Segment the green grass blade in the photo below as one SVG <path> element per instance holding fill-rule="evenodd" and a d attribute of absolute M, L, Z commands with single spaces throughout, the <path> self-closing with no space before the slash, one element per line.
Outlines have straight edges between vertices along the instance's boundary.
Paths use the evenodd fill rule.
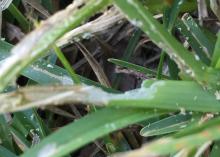
<path fill-rule="evenodd" d="M 169 73 L 172 80 L 179 80 L 179 76 L 178 76 L 180 71 L 179 70 L 176 63 L 170 58 L 168 58 L 168 61 Z M 184 80 L 183 77 L 182 79 Z"/>
<path fill-rule="evenodd" d="M 178 17 L 179 11 L 180 13 L 181 8 L 185 1 L 183 0 L 175 0 L 172 5 L 172 6 L 165 9 L 163 19 L 163 23 L 164 27 L 168 30 L 168 32 L 172 34 L 172 30 L 177 17 Z M 161 79 L 161 76 L 163 68 L 164 61 L 166 56 L 166 52 L 163 50 L 161 53 L 160 59 L 157 72 L 157 79 Z M 175 72 L 179 70 L 178 69 L 176 65 L 175 66 L 171 66 L 170 62 L 173 62 L 169 59 L 168 58 L 168 62 L 169 72 L 172 79 L 177 78 L 176 75 L 177 73 Z"/>
<path fill-rule="evenodd" d="M 168 9 L 168 16 L 163 17 L 168 20 L 167 21 L 166 23 L 165 21 L 165 27 L 167 28 L 169 32 L 171 32 L 174 25 L 183 5 L 185 4 L 186 0 L 174 0 L 173 4 L 172 4 L 171 8 Z"/>
<path fill-rule="evenodd" d="M 174 135 L 173 136 L 173 137 L 178 138 L 179 138 L 193 134 L 196 134 L 208 128 L 214 127 L 215 126 L 219 124 L 220 120 L 220 118 L 218 117 L 211 119 L 202 123 L 200 122 L 201 123 L 196 123 L 184 129 L 179 132 L 178 132 Z"/>
<path fill-rule="evenodd" d="M 210 157 L 218 157 L 220 153 L 220 141 L 216 141 L 218 142 L 215 142 L 212 148 L 210 155 Z"/>
<path fill-rule="evenodd" d="M 49 10 L 50 14 L 51 13 L 54 11 L 53 4 L 52 0 L 41 0 L 42 5 L 48 10 Z"/>
<path fill-rule="evenodd" d="M 167 54 L 163 51 L 162 51 L 160 56 L 160 60 L 158 66 L 156 78 L 159 80 L 162 78 L 162 74 L 164 62 L 166 55 Z M 170 72 L 170 69 L 169 70 Z"/>
<path fill-rule="evenodd" d="M 25 138 L 29 133 L 32 128 L 33 130 L 33 127 L 29 120 L 26 120 L 26 115 L 24 114 L 25 110 L 24 112 L 16 113 L 15 112 L 15 116 L 13 118 L 11 124 L 12 122 L 11 126 L 21 133 Z"/>
<path fill-rule="evenodd" d="M 122 109 L 106 108 L 93 113 L 71 124 L 64 127 L 53 134 L 44 139 L 40 144 L 36 146 L 24 153 L 21 157 L 27 157 L 31 156 L 35 157 L 39 156 L 56 157 L 60 157 L 76 150 L 82 146 L 88 143 L 109 133 L 124 127 L 130 124 L 152 117 L 156 113 L 148 112 L 143 110 L 129 109 Z"/>
<path fill-rule="evenodd" d="M 138 72 L 145 74 L 147 76 L 156 76 L 157 74 L 157 72 L 153 70 L 146 68 L 145 67 L 130 63 L 122 60 L 110 58 L 109 60 L 108 58 L 108 61 L 116 65 L 126 68 L 137 71 Z M 164 78 L 168 79 L 169 77 L 165 75 L 162 75 L 162 78 Z"/>
<path fill-rule="evenodd" d="M 37 135 L 38 133 L 39 138 L 43 138 L 44 137 L 48 134 L 49 134 L 48 128 L 46 126 L 43 122 L 42 120 L 34 109 L 33 110 L 29 110 L 21 112 L 18 112 L 14 113 L 14 114 L 11 126 L 13 126 L 17 130 L 22 133 L 25 137 L 29 134 L 32 129 L 33 132 L 34 130 Z"/>
<path fill-rule="evenodd" d="M 132 35 L 126 48 L 124 53 L 123 54 L 122 60 L 129 61 L 131 57 L 134 52 L 135 49 L 138 44 L 139 40 L 141 36 L 142 32 L 140 29 L 137 29 Z M 116 90 L 122 78 L 120 74 L 118 75 L 117 75 L 113 82 L 113 85 Z"/>
<path fill-rule="evenodd" d="M 0 157 L 18 157 L 16 155 L 4 147 L 0 145 Z"/>
<path fill-rule="evenodd" d="M 162 77 L 160 76 L 162 75 L 163 67 L 166 56 L 166 53 L 163 49 L 160 55 L 160 58 L 159 63 L 157 69 L 157 73 L 156 77 L 159 81 Z M 170 11 L 169 9 L 165 9 L 163 17 L 163 24 L 165 28 L 168 28 L 169 22 L 169 11 Z M 171 27 L 170 30 L 169 32 L 171 32 Z M 173 76 L 171 75 L 170 75 L 171 77 Z M 170 72 L 170 69 L 169 70 Z"/>
<path fill-rule="evenodd" d="M 14 151 L 14 148 L 12 139 L 12 135 L 10 134 L 9 125 L 6 121 L 4 116 L 2 115 L 0 115 L 0 133 L 1 145 L 5 147 L 11 151 Z"/>
<path fill-rule="evenodd" d="M 132 55 L 132 54 L 134 51 L 138 43 L 142 33 L 143 32 L 139 29 L 135 31 L 133 35 L 129 41 L 127 48 L 125 49 L 125 53 L 123 55 L 122 59 L 128 61 L 129 61 L 129 60 Z"/>
<path fill-rule="evenodd" d="M 184 128 L 190 123 L 192 119 L 192 115 L 191 115 L 188 113 L 184 114 L 179 114 L 168 117 L 153 123 L 148 125 L 141 129 L 140 133 L 141 135 L 146 137 L 160 135 L 171 133 L 178 131 Z"/>
<path fill-rule="evenodd" d="M 220 69 L 220 32 L 218 33 L 218 37 L 215 47 L 214 52 L 212 57 L 212 61 L 211 65 L 216 68 L 219 69 Z"/>
<path fill-rule="evenodd" d="M 200 44 L 195 38 L 190 30 L 188 30 L 186 26 L 183 22 L 182 20 L 177 20 L 175 27 L 176 27 L 179 32 L 183 35 L 189 44 L 190 46 L 195 52 L 198 56 L 197 59 L 198 57 L 207 65 L 211 64 L 210 63 L 210 59 L 209 58 L 204 51 L 204 50 Z M 194 28 L 197 29 L 197 28 L 198 27 Z"/>
<path fill-rule="evenodd" d="M 187 1 L 185 0 L 174 0 L 171 6 L 172 7 L 170 7 L 164 11 L 163 24 L 170 34 L 172 34 L 173 28 L 177 18 L 180 12 L 183 7 L 183 6 L 187 4 Z M 174 80 L 178 80 L 179 77 L 178 76 L 179 70 L 177 65 L 169 56 L 167 60 L 168 62 L 169 71 L 170 77 Z M 162 71 L 163 61 L 164 60 L 166 56 L 166 53 L 163 49 L 161 56 L 158 68 L 158 73 L 157 78 L 159 79 L 162 77 L 160 76 Z"/>
<path fill-rule="evenodd" d="M 185 25 L 186 25 L 187 29 L 191 32 L 194 37 L 200 44 L 204 52 L 206 52 L 206 53 L 209 57 L 212 56 L 214 49 L 214 44 L 209 40 L 205 34 L 199 27 L 199 26 L 194 20 L 188 13 L 187 13 L 183 15 L 182 20 Z"/>
<path fill-rule="evenodd" d="M 54 47 L 53 45 L 53 48 L 57 56 L 62 63 L 65 68 L 68 72 L 72 79 L 75 84 L 80 84 L 80 80 L 71 66 L 61 50 L 60 49 L 60 48 L 55 45 Z"/>
<path fill-rule="evenodd" d="M 42 85 L 51 84 L 58 84 L 69 85 L 73 85 L 74 83 L 70 77 L 68 76 L 68 72 L 62 68 L 56 65 L 51 64 L 46 61 L 42 59 L 35 62 L 30 66 L 25 69 L 25 70 L 21 72 L 21 74 L 34 81 Z M 88 85 L 93 85 L 101 88 L 109 92 L 119 92 L 115 90 L 110 88 L 107 88 L 96 82 L 86 78 L 79 75 L 77 75 L 82 83 L 84 83 Z"/>
<path fill-rule="evenodd" d="M 37 131 L 41 138 L 43 138 L 47 136 L 50 132 L 49 126 L 47 126 L 43 120 L 39 115 L 37 112 L 37 110 L 33 109 L 31 111 L 30 120 L 32 120 L 31 122 L 35 124 L 35 130 Z"/>
<path fill-rule="evenodd" d="M 8 11 L 9 9 L 9 11 L 18 22 L 19 24 L 23 30 L 23 31 L 28 32 L 30 29 L 30 24 L 27 20 L 17 8 L 13 3 L 9 6 Z"/>
<path fill-rule="evenodd" d="M 157 108 L 171 110 L 178 110 L 208 112 L 206 111 L 215 112 L 220 110 L 219 104 L 220 104 L 218 100 L 216 100 L 216 96 L 212 93 L 204 90 L 204 89 L 194 82 L 188 81 L 157 81 L 150 86 L 145 88 L 145 84 L 148 84 L 149 81 L 144 81 L 141 90 L 137 90 L 131 91 L 121 95 L 121 99 L 114 99 L 109 102 L 110 105 L 117 105 L 125 107 L 132 107 L 153 108 Z M 174 95 L 179 95 L 182 97 L 174 97 Z"/>
<path fill-rule="evenodd" d="M 169 6 L 172 1 L 156 0 L 143 0 L 143 3 L 148 7 L 150 12 L 154 14 L 162 13 L 165 8 Z M 183 4 L 182 10 L 181 8 L 181 12 L 191 12 L 195 10 L 196 8 L 197 10 L 197 3 L 196 1 L 188 0 Z"/>
<path fill-rule="evenodd" d="M 3 17 L 10 23 L 14 23 L 16 19 L 14 16 L 10 16 L 12 15 L 7 8 L 3 13 Z M 20 0 L 13 0 L 13 2 L 12 2 L 15 7 L 17 8 L 21 2 Z"/>
<path fill-rule="evenodd" d="M 14 140 L 15 140 L 17 145 L 22 151 L 26 150 L 31 147 L 31 142 L 28 141 L 24 135 L 15 128 L 14 127 L 10 127 L 10 132 L 13 136 Z"/>

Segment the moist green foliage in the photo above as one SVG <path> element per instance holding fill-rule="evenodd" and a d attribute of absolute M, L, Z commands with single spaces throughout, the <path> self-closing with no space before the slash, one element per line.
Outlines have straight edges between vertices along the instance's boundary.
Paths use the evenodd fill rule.
<path fill-rule="evenodd" d="M 56 6 L 52 0 L 29 1 L 34 9 L 43 14 L 38 17 L 43 17 L 55 13 L 32 30 L 33 25 L 19 9 L 22 4 L 20 0 L 15 0 L 5 12 L 3 17 L 9 22 L 17 24 L 21 31 L 28 33 L 24 38 L 14 46 L 6 41 L 0 41 L 0 88 L 1 92 L 0 97 L 0 156 L 9 157 L 21 156 L 26 157 L 56 157 L 69 156 L 87 144 L 94 142 L 107 156 L 119 151 L 123 151 L 138 147 L 138 139 L 128 130 L 124 132 L 119 130 L 133 124 L 140 124 L 144 127 L 139 131 L 141 136 L 158 138 L 134 151 L 115 154 L 115 156 L 153 156 L 170 155 L 201 156 L 205 151 L 210 150 L 210 156 L 213 157 L 220 152 L 219 112 L 220 108 L 220 34 L 215 34 L 208 29 L 200 25 L 196 18 L 191 17 L 191 12 L 196 12 L 197 6 L 201 7 L 196 1 L 186 0 L 165 1 L 161 0 L 152 1 L 144 0 L 101 0 L 75 1 L 64 10 L 54 13 Z M 105 55 L 106 61 L 145 76 L 149 80 L 143 80 L 141 87 L 121 93 L 117 88 L 122 80 L 122 76 L 116 76 L 111 88 L 111 83 L 104 84 L 108 79 L 95 57 L 91 55 L 88 60 L 100 83 L 81 76 L 76 73 L 68 59 L 61 50 L 64 47 L 58 47 L 56 42 L 65 34 L 74 29 L 80 29 L 80 25 L 96 17 L 96 13 L 102 13 L 113 6 L 120 11 L 121 20 L 125 17 L 136 29 L 130 39 L 127 46 L 121 59 L 115 58 L 108 54 L 109 47 L 95 35 L 86 35 L 94 38 L 100 43 Z M 158 47 L 162 50 L 157 71 L 152 69 L 131 63 L 133 53 L 137 48 L 143 33 Z M 54 113 L 71 118 L 65 126 L 60 127 L 58 131 L 54 131 Z M 77 104 L 88 105 L 88 115 L 82 116 L 74 105 Z M 20 75 L 28 80 L 24 87 L 18 88 L 14 80 Z M 71 115 L 68 111 L 57 107 L 57 105 L 71 104 L 71 108 L 76 112 L 78 117 Z M 217 14 L 218 10 L 217 1 L 211 1 L 211 8 L 206 7 Z M 85 34 L 73 42 L 88 53 L 79 41 Z M 170 75 L 163 73 L 163 66 L 167 62 Z M 156 19 L 154 15 L 163 13 L 163 20 Z M 105 146 L 104 150 L 97 141 L 101 137 Z M 110 136 L 111 132 L 116 132 L 114 136 Z M 57 59 L 63 64 L 56 64 Z M 152 80 L 147 77 L 157 78 Z M 48 110 L 40 110 L 44 107 Z M 76 122 L 74 118 L 80 118 Z M 127 138 L 123 137 L 125 133 Z"/>

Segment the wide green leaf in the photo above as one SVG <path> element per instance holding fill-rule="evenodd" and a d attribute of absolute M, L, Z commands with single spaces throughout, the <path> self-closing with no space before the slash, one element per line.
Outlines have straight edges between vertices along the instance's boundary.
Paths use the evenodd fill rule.
<path fill-rule="evenodd" d="M 136 122 L 151 118 L 153 115 L 158 114 L 151 111 L 132 109 L 124 109 L 106 108 L 93 113 L 92 113 L 73 123 L 64 127 L 46 138 L 38 145 L 24 153 L 21 157 L 31 157 L 29 156 L 36 157 L 42 156 L 53 157 L 60 157 L 65 155 L 76 150 L 86 144 L 109 133 L 127 126 Z"/>

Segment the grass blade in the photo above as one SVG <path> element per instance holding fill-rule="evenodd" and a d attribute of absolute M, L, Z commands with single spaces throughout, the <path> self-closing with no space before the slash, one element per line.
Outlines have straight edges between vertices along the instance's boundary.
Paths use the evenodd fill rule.
<path fill-rule="evenodd" d="M 170 8 L 166 9 L 165 8 L 163 19 L 163 23 L 164 27 L 168 30 L 168 32 L 172 34 L 173 27 L 176 20 L 181 9 L 183 5 L 184 3 L 185 5 L 185 0 L 175 0 Z M 161 79 L 161 75 L 163 68 L 163 64 L 166 56 L 166 52 L 163 50 L 161 53 L 160 59 L 157 72 L 157 79 Z M 176 76 L 177 73 L 175 72 L 179 70 L 178 69 L 176 65 L 174 66 L 172 66 L 171 59 L 168 59 L 168 63 L 169 71 L 171 78 L 175 79 L 179 77 Z"/>
<path fill-rule="evenodd" d="M 213 93 L 204 90 L 202 87 L 195 83 L 190 81 L 159 81 L 153 82 L 148 80 L 143 83 L 141 88 L 133 90 L 120 94 L 116 94 L 108 93 L 98 88 L 90 86 L 61 86 L 31 87 L 22 88 L 14 92 L 1 94 L 0 97 L 0 101 L 3 103 L 0 107 L 0 113 L 11 112 L 22 110 L 33 107 L 43 107 L 49 105 L 57 105 L 62 104 L 75 103 L 92 104 L 100 106 L 106 105 L 123 107 L 142 108 L 164 109 L 168 110 L 181 111 L 216 112 L 220 111 L 220 102 L 216 98 L 216 96 L 219 96 L 217 92 L 215 97 Z M 172 97 L 177 94 L 182 96 L 180 97 Z"/>
<path fill-rule="evenodd" d="M 210 63 L 210 59 L 209 58 L 204 51 L 204 50 L 200 44 L 195 38 L 192 34 L 192 32 L 191 31 L 187 29 L 186 25 L 184 24 L 182 20 L 177 20 L 176 27 L 179 32 L 183 35 L 188 43 L 198 56 L 197 59 L 198 57 L 207 65 L 211 64 Z"/>
<path fill-rule="evenodd" d="M 210 41 L 209 40 L 203 32 L 199 27 L 199 26 L 194 20 L 188 13 L 187 13 L 183 15 L 182 20 L 185 25 L 186 25 L 187 29 L 191 32 L 194 37 L 200 44 L 204 52 L 206 52 L 206 54 L 210 59 L 210 56 L 212 56 L 214 49 L 214 44 Z"/>
<path fill-rule="evenodd" d="M 28 32 L 30 29 L 30 24 L 27 20 L 17 8 L 12 2 L 8 9 L 9 11 L 18 22 L 21 27 L 23 30 L 23 31 Z"/>
<path fill-rule="evenodd" d="M 1 144 L 5 147 L 11 151 L 14 151 L 14 148 L 12 139 L 12 135 L 10 134 L 9 125 L 6 121 L 4 116 L 2 115 L 0 115 L 0 131 L 1 135 L 0 133 Z"/>
<path fill-rule="evenodd" d="M 139 29 L 138 29 L 132 34 L 134 35 L 130 38 L 127 48 L 125 49 L 125 53 L 123 55 L 122 59 L 128 61 L 129 61 L 129 60 L 132 55 L 132 54 L 134 51 L 137 45 L 142 34 L 142 31 Z"/>
<path fill-rule="evenodd" d="M 140 29 L 136 29 L 138 30 L 134 30 L 136 31 L 134 32 L 129 40 L 129 42 L 126 48 L 124 53 L 123 54 L 122 60 L 129 61 L 132 55 L 133 54 L 136 47 L 138 43 L 141 36 L 142 32 Z M 114 89 L 115 88 L 117 89 L 121 80 L 122 80 L 122 76 L 121 75 L 117 75 L 113 82 Z"/>
<path fill-rule="evenodd" d="M 216 68 L 219 69 L 220 67 L 220 32 L 218 33 L 218 37 L 215 47 L 214 52 L 212 57 L 212 61 L 211 65 Z"/>
<path fill-rule="evenodd" d="M 63 65 L 68 72 L 72 79 L 75 84 L 80 84 L 80 80 L 71 66 L 61 50 L 60 49 L 60 48 L 55 45 L 54 44 L 53 48 L 60 61 L 61 61 Z"/>
<path fill-rule="evenodd" d="M 156 0 L 150 1 L 152 0 L 143 0 L 143 3 L 147 6 L 148 6 L 150 12 L 156 14 L 156 13 L 160 13 L 167 7 L 171 5 L 173 1 Z M 197 10 L 197 2 L 195 1 L 189 1 L 187 0 L 183 5 L 182 10 L 181 8 L 181 12 L 191 12 L 195 10 L 196 8 Z"/>
<path fill-rule="evenodd" d="M 107 87 L 111 87 L 111 85 L 103 69 L 98 62 L 91 54 L 82 43 L 79 42 L 75 44 L 77 45 L 77 46 L 80 50 L 90 65 L 94 72 L 97 78 L 101 84 Z"/>
<path fill-rule="evenodd" d="M 184 114 L 180 114 L 171 116 L 158 121 L 151 124 L 143 128 L 142 129 L 140 132 L 141 135 L 146 137 L 160 135 L 171 133 L 178 131 L 184 128 L 191 122 L 192 117 L 193 116 L 188 113 Z"/>
<path fill-rule="evenodd" d="M 166 28 L 168 28 L 168 31 L 171 32 L 174 25 L 179 14 L 181 10 L 181 9 L 186 2 L 186 0 L 175 0 L 172 5 L 168 12 L 168 17 L 164 17 L 166 18 L 165 19 L 167 18 L 167 22 L 165 22 L 165 25 L 167 25 Z"/>
<path fill-rule="evenodd" d="M 51 13 L 54 11 L 53 3 L 52 0 L 41 0 L 42 5 Z"/>
<path fill-rule="evenodd" d="M 4 147 L 0 145 L 0 157 L 18 157 L 16 155 Z"/>
<path fill-rule="evenodd" d="M 36 131 L 40 139 L 41 138 L 47 137 L 45 136 L 49 134 L 49 133 L 48 129 L 45 124 L 44 124 L 42 120 L 34 109 L 33 110 L 29 110 L 21 112 L 18 112 L 14 113 L 14 114 L 11 126 L 15 128 L 25 137 L 29 134 L 32 129 L 32 131 L 34 130 Z"/>
<path fill-rule="evenodd" d="M 24 153 L 21 157 L 38 156 L 56 157 L 60 157 L 75 150 L 88 143 L 109 133 L 124 127 L 130 124 L 152 117 L 155 113 L 145 111 L 141 110 L 131 109 L 122 109 L 106 108 L 93 113 L 69 125 L 64 127 L 58 131 L 44 139 L 40 144 L 36 146 Z M 67 132 L 72 132 L 69 134 L 65 133 Z"/>
<path fill-rule="evenodd" d="M 210 157 L 218 157 L 220 153 L 220 141 L 218 141 L 214 143 L 212 150 L 210 154 Z"/>
<path fill-rule="evenodd" d="M 108 61 L 118 66 L 126 68 L 137 71 L 138 72 L 145 74 L 147 76 L 156 76 L 157 72 L 150 69 L 146 68 L 145 67 L 133 64 L 132 63 L 117 59 L 110 58 L 109 60 L 108 58 Z M 164 78 L 168 79 L 169 77 L 165 75 L 162 75 L 162 78 Z"/>
<path fill-rule="evenodd" d="M 18 131 L 14 127 L 10 127 L 10 132 L 13 136 L 13 138 L 15 142 L 22 152 L 23 151 L 24 151 L 31 147 L 31 143 L 27 140 L 23 134 Z"/>

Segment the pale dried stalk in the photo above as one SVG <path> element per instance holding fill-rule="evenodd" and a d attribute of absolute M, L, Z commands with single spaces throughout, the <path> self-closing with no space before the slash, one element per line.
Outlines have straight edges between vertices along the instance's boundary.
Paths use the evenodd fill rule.
<path fill-rule="evenodd" d="M 0 38 L 1 40 L 2 32 L 2 11 L 0 9 Z"/>
<path fill-rule="evenodd" d="M 208 17 L 207 5 L 205 0 L 197 0 L 198 6 L 198 8 L 199 20 L 201 26 L 203 23 L 203 19 Z"/>
<path fill-rule="evenodd" d="M 220 22 L 220 0 L 210 0 L 210 6 L 212 10 L 217 17 Z"/>
<path fill-rule="evenodd" d="M 0 97 L 0 113 L 12 112 L 17 111 L 23 110 L 34 107 L 44 107 L 48 105 L 57 105 L 73 103 L 79 103 L 90 104 L 92 103 L 99 106 L 107 103 L 107 99 L 112 94 L 109 94 L 101 90 L 101 89 L 90 86 L 45 86 L 43 87 L 30 87 L 19 89 L 17 91 L 9 93 L 1 94 Z"/>
<path fill-rule="evenodd" d="M 190 151 L 186 149 L 183 149 L 178 152 L 178 153 L 173 156 L 174 157 L 188 157 L 190 152 Z"/>
<path fill-rule="evenodd" d="M 62 47 L 70 43 L 74 40 L 74 38 L 85 35 L 90 35 L 100 33 L 105 31 L 109 29 L 118 23 L 122 22 L 126 20 L 125 17 L 120 11 L 113 7 L 107 11 L 102 15 L 96 19 L 83 25 L 76 28 L 66 34 L 56 42 L 59 47 Z M 158 14 L 153 16 L 155 17 L 153 18 L 158 19 L 164 16 L 162 14 Z"/>
<path fill-rule="evenodd" d="M 50 16 L 50 13 L 41 5 L 39 1 L 33 0 L 21 0 L 24 2 L 22 3 L 27 3 L 28 4 L 39 12 L 47 18 Z"/>
<path fill-rule="evenodd" d="M 213 142 L 211 141 L 207 141 L 209 142 L 204 143 L 198 150 L 194 156 L 195 157 L 201 157 L 207 149 L 211 146 Z"/>
<path fill-rule="evenodd" d="M 8 8 L 9 6 L 12 2 L 12 0 L 1 0 L 0 3 L 0 11 L 2 11 Z"/>
<path fill-rule="evenodd" d="M 73 119 L 77 118 L 75 116 L 68 112 L 60 108 L 56 107 L 52 106 L 54 107 L 47 107 L 47 110 L 58 115 L 69 118 Z"/>
<path fill-rule="evenodd" d="M 72 42 L 73 38 L 84 34 L 92 34 L 102 32 L 110 28 L 116 24 L 120 21 L 125 20 L 124 15 L 116 9 L 115 8 L 111 8 L 102 15 L 96 19 L 81 26 L 76 28 L 69 32 L 60 39 L 58 40 L 57 45 L 60 46 L 64 46 Z"/>
<path fill-rule="evenodd" d="M 111 87 L 111 86 L 110 82 L 103 69 L 98 62 L 92 55 L 85 47 L 82 43 L 79 42 L 75 44 L 77 45 L 77 46 L 83 54 L 86 59 L 90 65 L 99 81 L 101 84 L 107 87 Z"/>

